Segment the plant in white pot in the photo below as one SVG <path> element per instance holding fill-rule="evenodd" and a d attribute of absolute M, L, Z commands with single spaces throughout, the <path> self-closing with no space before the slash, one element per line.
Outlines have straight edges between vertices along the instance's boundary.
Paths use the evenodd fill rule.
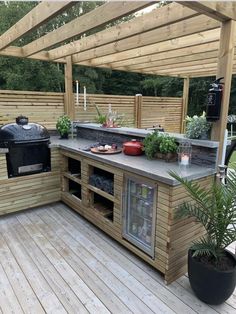
<path fill-rule="evenodd" d="M 182 178 L 173 172 L 170 172 L 171 176 L 181 183 L 185 188 L 194 202 L 186 202 L 177 208 L 177 217 L 181 218 L 186 217 L 193 217 L 204 226 L 206 233 L 202 238 L 192 244 L 188 253 L 188 271 L 190 284 L 193 290 L 199 299 L 207 303 L 216 305 L 222 303 L 231 296 L 235 288 L 236 282 L 236 256 L 225 249 L 236 240 L 236 176 L 235 172 L 231 172 L 227 178 L 227 186 L 217 180 L 212 181 L 212 184 L 208 188 L 203 188 L 197 183 Z"/>
<path fill-rule="evenodd" d="M 71 128 L 71 122 L 70 118 L 66 115 L 62 115 L 64 116 L 60 116 L 57 121 L 56 126 L 57 131 L 60 133 L 61 139 L 68 139 L 68 135 Z"/>

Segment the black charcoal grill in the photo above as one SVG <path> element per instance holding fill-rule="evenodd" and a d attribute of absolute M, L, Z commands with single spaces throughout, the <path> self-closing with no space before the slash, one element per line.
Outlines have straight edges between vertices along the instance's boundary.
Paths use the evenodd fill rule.
<path fill-rule="evenodd" d="M 6 154 L 8 174 L 8 177 L 13 177 L 26 175 L 36 173 L 42 172 L 46 172 L 51 170 L 50 159 L 50 151 L 49 146 L 50 140 L 50 136 L 46 128 L 40 124 L 34 123 L 28 123 L 28 118 L 23 116 L 16 117 L 16 123 L 12 123 L 4 125 L 0 129 L 0 148 L 8 148 L 8 153 Z"/>

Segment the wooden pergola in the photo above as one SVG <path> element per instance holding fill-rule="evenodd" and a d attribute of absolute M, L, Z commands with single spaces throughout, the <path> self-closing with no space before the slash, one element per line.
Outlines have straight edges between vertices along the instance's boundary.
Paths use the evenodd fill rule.
<path fill-rule="evenodd" d="M 188 97 L 189 79 L 195 77 L 211 76 L 224 77 L 225 86 L 224 90 L 220 120 L 214 124 L 211 138 L 220 141 L 219 160 L 221 160 L 223 140 L 226 127 L 232 74 L 236 73 L 235 36 L 236 2 L 208 2 L 190 1 L 174 2 L 142 15 L 138 15 L 130 21 L 107 28 L 99 32 L 65 44 L 65 42 L 96 28 L 96 27 L 109 25 L 110 22 L 138 11 L 153 4 L 153 2 L 136 1 L 108 2 L 62 26 L 22 47 L 15 46 L 14 42 L 26 34 L 35 30 L 76 3 L 71 1 L 63 2 L 50 2 L 43 1 L 8 30 L 0 36 L 0 55 L 41 60 L 66 64 L 65 65 L 66 113 L 74 119 L 74 111 L 72 77 L 72 65 L 82 65 L 149 74 L 180 77 L 184 79 L 184 97 L 183 116 L 186 116 Z"/>

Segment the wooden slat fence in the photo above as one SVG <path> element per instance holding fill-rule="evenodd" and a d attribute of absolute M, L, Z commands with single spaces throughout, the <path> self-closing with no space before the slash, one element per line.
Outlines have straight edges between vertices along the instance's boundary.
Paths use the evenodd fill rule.
<path fill-rule="evenodd" d="M 183 98 L 165 97 L 152 97 L 142 96 L 142 105 L 141 124 L 141 128 L 151 127 L 155 125 L 160 125 L 168 132 L 174 132 L 179 133 L 181 132 L 182 110 Z"/>
<path fill-rule="evenodd" d="M 113 110 L 123 117 L 123 126 L 136 126 L 138 125 L 142 128 L 152 127 L 154 125 L 160 125 L 164 127 L 165 131 L 170 132 L 180 132 L 181 126 L 182 98 L 164 97 L 151 97 L 141 96 L 140 102 L 138 108 L 141 108 L 141 114 L 137 114 L 137 97 L 133 96 L 117 95 L 87 94 L 87 107 L 84 111 L 84 103 L 83 94 L 79 94 L 79 104 L 76 104 L 76 96 L 74 93 L 75 105 L 75 120 L 94 122 L 97 115 L 95 107 L 95 103 L 103 114 L 108 113 L 108 107 L 110 103 Z M 36 122 L 42 124 L 50 130 L 55 129 L 57 119 L 64 113 L 64 93 L 42 92 L 18 91 L 0 90 L 0 125 L 13 122 L 18 115 L 25 115 L 29 117 L 30 122 Z M 138 124 L 137 117 L 141 120 Z"/>
<path fill-rule="evenodd" d="M 55 129 L 56 119 L 64 113 L 64 93 L 40 92 L 21 91 L 1 90 L 0 93 L 0 124 L 15 122 L 15 118 L 20 115 L 24 115 L 28 117 L 30 122 L 35 122 L 39 123 L 43 125 L 49 129 Z"/>
<path fill-rule="evenodd" d="M 112 107 L 112 111 L 116 111 L 118 114 L 123 116 L 123 125 L 128 126 L 134 126 L 134 96 L 127 96 L 123 95 L 121 96 L 117 95 L 91 94 L 87 95 L 87 111 L 84 110 L 84 103 L 83 94 L 79 94 L 79 105 L 76 104 L 76 94 L 75 97 L 75 104 L 76 120 L 88 121 L 92 121 L 94 122 L 97 115 L 96 109 L 95 108 L 95 104 L 98 106 L 100 111 L 104 114 L 108 113 L 109 103 Z"/>

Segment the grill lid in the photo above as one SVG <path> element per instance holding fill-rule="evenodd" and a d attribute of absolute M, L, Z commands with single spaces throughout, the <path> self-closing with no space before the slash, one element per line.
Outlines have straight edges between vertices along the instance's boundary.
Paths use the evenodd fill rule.
<path fill-rule="evenodd" d="M 50 138 L 50 136 L 46 128 L 43 126 L 39 124 L 35 123 L 28 123 L 28 118 L 23 116 L 20 116 L 16 118 L 16 123 L 10 123 L 5 125 L 0 128 L 0 144 L 4 143 L 4 146 L 13 142 L 15 143 L 24 141 L 25 142 L 29 142 L 41 140 L 45 140 Z"/>

